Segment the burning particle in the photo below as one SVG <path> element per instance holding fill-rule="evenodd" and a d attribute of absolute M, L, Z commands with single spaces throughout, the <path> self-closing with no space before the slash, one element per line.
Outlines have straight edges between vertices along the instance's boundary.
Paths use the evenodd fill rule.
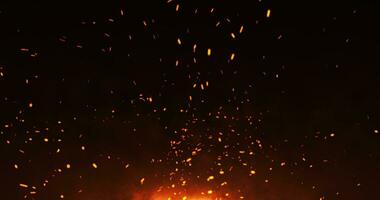
<path fill-rule="evenodd" d="M 60 196 L 61 199 L 64 199 L 64 195 L 62 193 Z"/>
<path fill-rule="evenodd" d="M 271 15 L 271 11 L 272 10 L 268 9 L 266 15 L 266 16 L 268 19 Z"/>
<path fill-rule="evenodd" d="M 29 108 L 32 108 L 33 107 L 33 103 L 31 102 L 28 104 Z"/>
<path fill-rule="evenodd" d="M 28 188 L 28 185 L 21 183 L 18 185 L 23 188 Z"/>
<path fill-rule="evenodd" d="M 256 173 L 256 171 L 255 170 L 251 170 L 250 173 L 251 175 L 255 175 Z"/>
<path fill-rule="evenodd" d="M 211 50 L 212 49 L 208 48 L 207 53 L 208 56 L 211 56 Z"/>
<path fill-rule="evenodd" d="M 182 43 L 180 38 L 178 38 L 177 41 L 178 45 L 181 45 Z"/>
<path fill-rule="evenodd" d="M 14 164 L 14 168 L 17 169 L 19 168 L 17 164 Z"/>
<path fill-rule="evenodd" d="M 244 26 L 242 25 L 239 30 L 240 35 L 243 31 L 244 29 Z"/>
<path fill-rule="evenodd" d="M 207 193 L 208 194 L 212 194 L 214 192 L 212 190 L 208 190 Z"/>
<path fill-rule="evenodd" d="M 197 46 L 195 43 L 193 46 L 193 51 L 195 54 Z"/>
<path fill-rule="evenodd" d="M 231 62 L 233 59 L 234 61 L 235 55 L 233 52 L 230 57 Z"/>
<path fill-rule="evenodd" d="M 71 165 L 70 164 L 66 164 L 66 168 L 69 169 L 71 168 Z"/>
<path fill-rule="evenodd" d="M 27 48 L 20 48 L 20 51 L 27 52 L 30 50 Z"/>
<path fill-rule="evenodd" d="M 145 180 L 145 178 L 141 178 L 140 180 L 140 184 L 143 185 Z"/>
<path fill-rule="evenodd" d="M 231 33 L 231 36 L 234 40 L 236 37 L 234 33 Z"/>
<path fill-rule="evenodd" d="M 375 129 L 374 132 L 376 134 L 380 133 L 379 132 L 379 130 Z"/>
<path fill-rule="evenodd" d="M 214 179 L 214 176 L 209 176 L 207 179 L 207 181 L 210 181 Z"/>
<path fill-rule="evenodd" d="M 176 6 L 176 12 L 178 12 L 180 7 L 180 5 L 178 3 Z"/>
<path fill-rule="evenodd" d="M 50 140 L 48 138 L 44 138 L 44 142 L 48 142 Z"/>
<path fill-rule="evenodd" d="M 96 169 L 98 168 L 97 164 L 96 163 L 92 163 L 92 167 Z"/>

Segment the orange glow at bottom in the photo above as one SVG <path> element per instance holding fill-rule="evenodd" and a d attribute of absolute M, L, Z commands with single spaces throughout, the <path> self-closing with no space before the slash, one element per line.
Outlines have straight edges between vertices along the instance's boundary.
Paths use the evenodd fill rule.
<path fill-rule="evenodd" d="M 138 195 L 138 194 L 132 199 L 135 200 L 223 200 L 224 198 L 219 197 L 214 194 L 210 193 L 194 194 L 183 194 L 185 193 L 180 194 L 176 193 L 177 194 L 165 193 L 157 193 L 155 194 L 149 195 L 149 197 L 146 197 L 146 195 Z"/>
<path fill-rule="evenodd" d="M 173 192 L 175 193 L 169 192 L 160 192 L 153 194 L 150 200 L 222 200 L 225 198 L 222 198 L 218 195 L 213 190 L 199 191 L 199 189 L 196 193 L 194 190 L 191 192 L 188 191 L 184 193 L 180 192 Z M 228 192 L 227 195 L 228 196 L 229 196 Z"/>
<path fill-rule="evenodd" d="M 222 198 L 214 197 L 216 198 L 212 197 L 196 196 L 185 196 L 176 198 L 170 197 L 159 196 L 161 197 L 156 196 L 158 197 L 153 197 L 152 200 L 222 200 Z"/>
<path fill-rule="evenodd" d="M 148 188 L 134 192 L 132 200 L 223 200 L 232 199 L 233 193 L 226 188 L 222 190 L 219 188 L 215 190 L 208 186 L 201 186 L 189 186 L 181 188 L 175 188 L 172 186 L 166 186 L 168 187 L 161 186 L 157 188 L 153 189 L 153 188 L 148 189 Z"/>

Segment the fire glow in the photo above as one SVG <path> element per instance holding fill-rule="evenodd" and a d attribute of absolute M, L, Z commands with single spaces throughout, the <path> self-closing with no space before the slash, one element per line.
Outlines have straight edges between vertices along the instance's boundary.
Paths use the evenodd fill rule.
<path fill-rule="evenodd" d="M 222 198 L 218 197 L 210 197 L 201 195 L 185 196 L 179 197 L 164 195 L 162 195 L 152 196 L 151 200 L 222 200 Z"/>
<path fill-rule="evenodd" d="M 143 193 L 135 194 L 133 200 L 221 200 L 225 199 L 218 195 L 213 191 L 209 190 L 205 192 L 190 193 L 176 192 L 157 192 L 153 194 L 146 194 L 144 195 Z M 230 197 L 229 193 L 225 193 L 225 197 Z"/>

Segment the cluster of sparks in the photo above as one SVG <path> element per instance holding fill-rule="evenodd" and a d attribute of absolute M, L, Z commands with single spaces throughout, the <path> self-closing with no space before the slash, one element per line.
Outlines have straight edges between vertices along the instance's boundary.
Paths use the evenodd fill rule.
<path fill-rule="evenodd" d="M 82 180 L 89 174 L 84 171 L 94 174 L 105 169 L 109 170 L 110 165 L 118 170 L 130 171 L 125 184 L 127 189 L 118 191 L 120 199 L 187 200 L 254 199 L 246 194 L 253 189 L 245 185 L 253 181 L 262 184 L 270 184 L 272 172 L 277 169 L 293 174 L 291 167 L 302 165 L 312 168 L 316 165 L 330 162 L 324 159 L 321 163 L 310 162 L 307 153 L 300 153 L 299 157 L 291 161 L 272 157 L 277 150 L 275 145 L 268 144 L 262 139 L 260 127 L 265 117 L 265 110 L 254 109 L 254 80 L 245 85 L 234 86 L 228 79 L 238 79 L 238 71 L 234 70 L 234 66 L 239 64 L 239 50 L 233 45 L 249 36 L 249 26 L 242 21 L 218 15 L 218 8 L 200 8 L 190 9 L 176 1 L 169 0 L 163 3 L 168 10 L 179 17 L 185 11 L 195 16 L 199 13 L 208 13 L 211 29 L 225 36 L 225 41 L 220 41 L 229 44 L 228 50 L 206 42 L 197 42 L 196 36 L 192 36 L 192 27 L 188 27 L 173 37 L 169 34 L 156 32 L 155 28 L 160 21 L 159 17 L 141 19 L 141 29 L 147 32 L 152 38 L 145 38 L 147 44 L 149 40 L 160 41 L 160 37 L 172 37 L 172 43 L 161 47 L 174 49 L 175 57 L 162 54 L 154 58 L 153 63 L 170 66 L 171 71 L 162 72 L 161 82 L 154 84 L 158 90 L 144 90 L 140 80 L 130 80 L 131 95 L 117 99 L 118 88 L 107 88 L 105 93 L 114 101 L 121 101 L 111 106 L 98 106 L 85 104 L 85 112 L 91 117 L 82 117 L 79 111 L 69 116 L 55 117 L 51 119 L 43 118 L 33 118 L 43 106 L 36 96 L 21 100 L 16 95 L 2 96 L 4 102 L 15 107 L 16 116 L 3 121 L 0 136 L 7 150 L 17 152 L 18 158 L 12 160 L 9 166 L 17 175 L 18 185 L 16 186 L 25 199 L 39 199 L 40 193 L 55 194 L 50 199 L 76 199 L 73 194 L 90 193 L 82 183 L 72 191 L 49 191 L 51 182 L 57 185 L 61 176 L 75 176 Z M 120 123 L 132 137 L 137 137 L 141 132 L 148 131 L 142 124 L 152 122 L 160 124 L 160 128 L 154 130 L 165 143 L 159 145 L 164 151 L 150 155 L 136 162 L 133 158 L 92 146 L 86 139 L 92 137 L 90 133 L 81 132 L 77 133 L 65 124 L 79 124 L 86 120 L 102 124 Z M 44 176 L 31 180 L 23 179 L 21 173 L 35 163 L 34 158 L 41 154 L 48 154 L 45 158 L 49 158 L 58 162 L 47 166 L 42 166 Z M 83 27 L 95 26 L 99 23 L 112 24 L 109 26 L 124 26 L 128 13 L 128 8 L 122 8 L 109 19 L 80 21 Z M 112 30 L 101 30 L 106 44 L 98 51 L 106 56 L 125 53 L 125 59 L 133 59 L 134 54 L 133 50 L 126 52 L 112 46 Z M 83 41 L 70 38 L 70 36 L 59 35 L 57 43 L 62 47 L 85 51 L 92 46 Z M 18 52 L 32 60 L 43 59 L 43 52 L 39 52 L 37 47 L 27 47 L 21 46 Z M 37 73 L 24 78 L 24 84 L 28 87 L 43 83 L 42 76 Z M 267 23 L 274 13 L 270 8 L 264 8 L 255 23 Z M 6 83 L 10 66 L 0 66 L 0 82 Z M 335 138 L 335 132 L 330 132 L 325 135 L 315 134 L 322 140 L 331 140 Z M 136 140 L 137 151 L 145 151 L 146 146 Z M 138 35 L 131 34 L 123 36 L 132 42 Z M 57 106 L 66 104 L 65 100 L 58 98 Z M 222 87 L 226 94 L 218 94 L 218 87 Z M 177 90 L 183 90 L 181 94 L 170 95 Z M 32 148 L 43 145 L 41 152 Z M 279 76 L 279 72 L 272 75 L 276 80 Z M 90 88 L 93 80 L 86 80 Z M 64 76 L 59 82 L 65 85 Z M 76 158 L 71 161 L 68 154 Z M 62 159 L 59 158 L 61 154 L 67 155 Z M 154 140 L 148 145 L 156 145 Z M 121 114 L 128 110 L 128 115 Z M 322 194 L 319 199 L 324 199 Z"/>

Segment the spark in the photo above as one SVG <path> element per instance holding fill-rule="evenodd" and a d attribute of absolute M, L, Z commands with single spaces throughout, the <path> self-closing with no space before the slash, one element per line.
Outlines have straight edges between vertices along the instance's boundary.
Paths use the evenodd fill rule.
<path fill-rule="evenodd" d="M 27 188 L 30 187 L 26 184 L 20 183 L 19 186 L 23 188 Z"/>
<path fill-rule="evenodd" d="M 207 55 L 210 56 L 211 56 L 211 48 L 208 48 L 207 51 Z"/>
<path fill-rule="evenodd" d="M 96 169 L 98 168 L 97 164 L 96 163 L 92 163 L 92 167 Z"/>
<path fill-rule="evenodd" d="M 233 52 L 230 57 L 231 62 L 233 59 L 234 61 L 235 55 Z"/>
<path fill-rule="evenodd" d="M 145 178 L 141 178 L 140 180 L 140 184 L 143 185 L 145 181 Z"/>
<path fill-rule="evenodd" d="M 239 30 L 240 35 L 242 32 L 243 34 L 244 26 L 243 25 L 242 25 Z"/>
<path fill-rule="evenodd" d="M 271 10 L 269 8 L 266 13 L 266 16 L 268 19 L 271 15 Z"/>

